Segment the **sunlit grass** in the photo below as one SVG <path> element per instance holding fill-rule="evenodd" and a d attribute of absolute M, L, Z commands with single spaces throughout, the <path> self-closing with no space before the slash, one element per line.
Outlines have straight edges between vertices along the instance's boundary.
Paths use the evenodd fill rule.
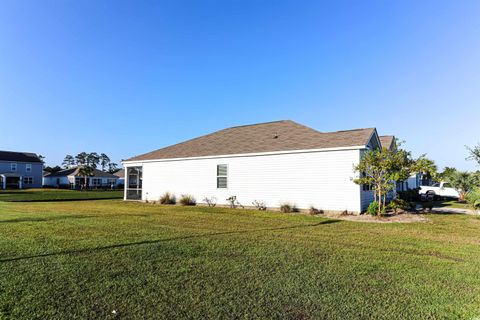
<path fill-rule="evenodd" d="M 353 318 L 398 319 L 471 319 L 480 315 L 480 219 L 474 216 L 454 215 L 428 215 L 429 223 L 393 224 L 359 223 L 308 216 L 218 208 L 166 206 L 108 200 L 96 201 L 0 203 L 0 318 L 48 319 L 137 318 L 206 318 L 349 319 Z"/>
<path fill-rule="evenodd" d="M 123 196 L 123 191 L 102 191 L 104 190 L 96 191 L 82 191 L 58 189 L 41 189 L 6 190 L 0 190 L 0 201 L 22 202 L 27 201 L 64 201 L 73 200 L 96 199 L 121 199 Z"/>

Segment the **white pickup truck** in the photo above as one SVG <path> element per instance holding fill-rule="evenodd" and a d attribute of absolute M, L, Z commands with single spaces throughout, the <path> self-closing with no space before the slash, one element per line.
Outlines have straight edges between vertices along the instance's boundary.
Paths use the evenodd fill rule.
<path fill-rule="evenodd" d="M 431 186 L 421 186 L 419 192 L 420 195 L 429 195 L 441 197 L 459 198 L 459 192 L 448 183 L 446 182 L 442 182 L 440 183 L 436 183 Z"/>

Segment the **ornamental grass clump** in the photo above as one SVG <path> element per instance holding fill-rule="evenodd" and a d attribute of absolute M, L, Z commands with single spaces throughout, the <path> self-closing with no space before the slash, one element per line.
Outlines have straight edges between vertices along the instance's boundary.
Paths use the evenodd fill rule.
<path fill-rule="evenodd" d="M 287 203 L 283 203 L 282 205 L 281 203 L 280 210 L 281 212 L 286 213 L 298 212 L 299 211 L 297 207 L 293 204 Z"/>
<path fill-rule="evenodd" d="M 181 205 L 186 206 L 195 206 L 196 204 L 196 200 L 192 195 L 188 194 L 183 194 L 180 199 L 179 202 Z"/>
<path fill-rule="evenodd" d="M 176 199 L 175 195 L 170 193 L 171 192 L 165 192 L 160 198 L 159 200 L 160 204 L 171 205 L 169 204 L 174 204 L 176 203 Z"/>

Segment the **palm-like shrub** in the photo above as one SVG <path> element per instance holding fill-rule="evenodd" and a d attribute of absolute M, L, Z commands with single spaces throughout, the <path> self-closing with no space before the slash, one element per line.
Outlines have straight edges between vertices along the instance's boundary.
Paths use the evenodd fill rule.
<path fill-rule="evenodd" d="M 183 194 L 179 200 L 179 203 L 184 206 L 195 206 L 196 204 L 196 199 L 192 196 L 194 195 L 187 194 Z"/>
<path fill-rule="evenodd" d="M 379 210 L 380 204 L 378 203 L 380 202 L 374 201 L 370 203 L 367 209 L 367 214 L 373 215 L 374 216 L 378 215 L 380 208 Z"/>
<path fill-rule="evenodd" d="M 393 210 L 395 214 L 396 214 L 398 210 L 403 210 L 407 209 L 408 205 L 408 204 L 405 200 L 398 198 L 393 200 L 388 204 L 387 208 Z"/>
<path fill-rule="evenodd" d="M 459 193 L 460 198 L 459 199 L 460 201 L 464 201 L 466 196 L 470 190 L 475 187 L 475 184 L 478 177 L 474 174 L 470 173 L 466 171 L 453 171 L 449 176 L 447 180 Z"/>
<path fill-rule="evenodd" d="M 160 198 L 159 200 L 160 204 L 174 204 L 176 203 L 176 199 L 175 195 L 170 193 L 171 192 L 165 192 Z"/>
<path fill-rule="evenodd" d="M 475 210 L 480 210 L 480 188 L 478 187 L 477 187 L 467 194 L 466 199 L 469 205 Z"/>

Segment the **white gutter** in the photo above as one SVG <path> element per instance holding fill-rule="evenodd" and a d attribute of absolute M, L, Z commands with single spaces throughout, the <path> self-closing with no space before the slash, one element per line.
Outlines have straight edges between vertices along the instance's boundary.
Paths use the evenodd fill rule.
<path fill-rule="evenodd" d="M 266 156 L 275 155 L 290 154 L 305 153 L 326 152 L 331 151 L 354 150 L 360 150 L 367 149 L 367 146 L 363 145 L 362 146 L 340 147 L 331 148 L 311 149 L 297 150 L 279 151 L 256 153 L 238 154 L 216 155 L 209 156 L 189 157 L 178 158 L 158 159 L 145 160 L 123 161 L 121 162 L 124 166 L 155 162 L 162 162 L 179 161 L 192 160 L 211 159 L 224 158 L 243 157 Z"/>

